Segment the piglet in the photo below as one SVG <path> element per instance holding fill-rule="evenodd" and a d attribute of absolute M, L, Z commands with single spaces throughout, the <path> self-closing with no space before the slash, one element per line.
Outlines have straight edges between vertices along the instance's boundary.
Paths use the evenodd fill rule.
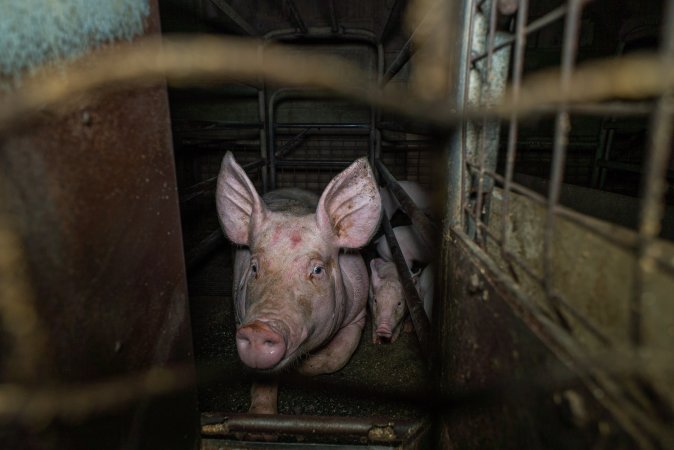
<path fill-rule="evenodd" d="M 429 250 L 415 230 L 413 226 L 401 226 L 393 229 L 394 234 L 408 266 L 411 270 L 415 263 L 424 265 L 430 262 L 432 256 Z M 392 255 L 385 236 L 381 236 L 376 242 L 376 249 L 379 255 L 386 261 L 392 261 Z"/>
<path fill-rule="evenodd" d="M 403 190 L 408 194 L 418 208 L 431 216 L 431 201 L 429 196 L 418 183 L 411 181 L 398 181 L 398 183 Z M 380 192 L 384 211 L 389 221 L 400 207 L 399 203 L 394 196 L 390 193 L 386 187 L 382 187 Z"/>
<path fill-rule="evenodd" d="M 407 310 L 404 297 L 403 287 L 394 263 L 380 258 L 375 258 L 370 261 L 371 274 L 370 283 L 370 298 L 369 302 L 372 320 L 372 343 L 377 344 L 387 341 L 392 343 L 396 341 L 400 333 L 401 324 Z"/>
<path fill-rule="evenodd" d="M 236 252 L 235 261 L 233 295 L 236 319 L 236 346 L 241 361 L 247 366 L 262 372 L 275 373 L 287 368 L 297 368 L 300 373 L 313 375 L 337 371 L 347 363 L 357 346 L 364 326 L 368 289 L 367 271 L 361 255 L 356 251 L 344 252 L 340 249 L 357 249 L 368 243 L 378 226 L 381 213 L 381 201 L 372 171 L 365 158 L 358 159 L 330 182 L 320 197 L 298 189 L 277 190 L 260 198 L 252 183 L 229 151 L 224 157 L 218 178 L 216 200 L 220 223 L 227 237 L 241 248 Z M 250 413 L 277 413 L 277 383 L 253 383 Z"/>

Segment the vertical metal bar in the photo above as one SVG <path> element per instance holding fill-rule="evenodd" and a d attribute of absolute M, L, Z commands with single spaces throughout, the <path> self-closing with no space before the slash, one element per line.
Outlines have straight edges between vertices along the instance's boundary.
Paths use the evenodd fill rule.
<path fill-rule="evenodd" d="M 506 251 L 508 242 L 508 226 L 510 222 L 509 215 L 509 204 L 512 180 L 514 172 L 514 168 L 516 152 L 516 147 L 518 132 L 518 118 L 516 113 L 512 113 L 510 119 L 507 148 L 504 189 L 503 196 L 502 228 L 501 232 L 502 248 Z M 523 64 L 527 38 L 526 29 L 528 14 L 528 0 L 520 0 L 515 31 L 515 50 L 513 62 L 512 83 L 512 96 L 516 111 L 521 88 Z"/>
<path fill-rule="evenodd" d="M 331 31 L 336 34 L 339 30 L 338 20 L 337 18 L 334 0 L 329 0 L 329 11 L 331 27 Z"/>
<path fill-rule="evenodd" d="M 267 113 L 268 121 L 268 130 L 267 134 L 268 136 L 267 151 L 270 176 L 270 190 L 273 190 L 277 188 L 277 171 L 275 151 L 276 128 L 275 117 L 275 95 L 272 95 L 269 100 Z"/>
<path fill-rule="evenodd" d="M 544 257 L 543 261 L 545 289 L 546 295 L 549 299 L 553 299 L 553 285 L 552 281 L 553 269 L 553 262 L 552 247 L 556 215 L 556 209 L 559 199 L 564 169 L 566 150 L 570 128 L 570 120 L 567 105 L 562 103 L 556 117 L 555 134 L 546 220 L 543 245 Z M 562 52 L 560 87 L 562 94 L 568 93 L 572 71 L 576 57 L 581 14 L 584 0 L 568 0 L 568 11 L 565 22 L 564 38 Z"/>
<path fill-rule="evenodd" d="M 482 121 L 481 135 L 478 152 L 478 167 L 479 171 L 478 180 L 476 206 L 475 215 L 478 225 L 476 228 L 476 234 L 478 241 L 482 241 L 482 230 L 479 224 L 482 220 L 483 195 L 484 187 L 484 174 L 486 154 L 485 148 L 487 137 L 487 131 L 488 121 L 485 117 Z M 492 81 L 491 73 L 493 60 L 493 53 L 497 13 L 497 9 L 496 0 L 492 0 L 484 3 L 484 5 L 489 5 L 490 9 L 490 16 L 488 32 L 487 53 L 487 60 L 483 83 L 489 85 Z M 481 93 L 482 101 L 486 96 L 483 88 Z"/>
<path fill-rule="evenodd" d="M 267 132 L 269 128 L 269 124 L 267 118 L 267 112 L 266 108 L 267 102 L 267 97 L 266 86 L 264 78 L 260 77 L 259 81 L 260 87 L 258 91 L 258 109 L 259 121 L 262 125 L 259 132 L 260 152 L 260 157 L 267 161 L 267 163 L 259 169 L 262 180 L 262 190 L 263 194 L 269 191 L 268 181 L 268 167 L 267 137 Z M 258 57 L 262 62 L 264 51 L 264 45 L 258 45 Z"/>
<path fill-rule="evenodd" d="M 670 85 L 665 93 L 660 97 L 651 121 L 648 153 L 644 175 L 642 179 L 643 193 L 641 204 L 636 267 L 633 289 L 630 304 L 630 337 L 635 346 L 642 344 L 641 310 L 644 299 L 648 294 L 646 287 L 646 277 L 655 270 L 657 253 L 655 242 L 660 232 L 664 210 L 664 195 L 667 186 L 666 181 L 667 164 L 671 151 L 674 115 L 674 91 Z M 674 0 L 669 0 L 664 8 L 666 8 L 660 56 L 664 74 L 671 74 L 674 67 Z"/>

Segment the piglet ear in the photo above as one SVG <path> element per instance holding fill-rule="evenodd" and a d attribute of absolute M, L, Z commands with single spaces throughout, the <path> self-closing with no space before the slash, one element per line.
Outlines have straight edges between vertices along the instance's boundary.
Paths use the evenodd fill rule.
<path fill-rule="evenodd" d="M 374 176 L 366 158 L 360 158 L 339 174 L 328 184 L 321 197 L 318 205 L 316 215 L 319 228 L 327 240 L 333 242 L 335 246 L 343 248 L 359 248 L 368 243 L 378 226 L 381 214 L 381 200 Z"/>
<path fill-rule="evenodd" d="M 216 198 L 217 210 L 222 228 L 230 240 L 239 245 L 249 245 L 252 232 L 255 226 L 262 223 L 266 209 L 254 186 L 244 171 L 236 162 L 231 152 L 227 152 L 223 159 L 217 181 Z"/>
<path fill-rule="evenodd" d="M 380 270 L 381 272 L 381 267 L 384 262 L 384 260 L 380 258 L 375 258 L 370 261 L 371 277 L 372 285 L 376 287 L 380 285 L 381 281 Z"/>

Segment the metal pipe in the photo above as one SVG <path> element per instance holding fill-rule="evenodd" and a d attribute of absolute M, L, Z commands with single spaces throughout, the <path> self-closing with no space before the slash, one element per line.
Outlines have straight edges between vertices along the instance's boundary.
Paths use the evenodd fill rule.
<path fill-rule="evenodd" d="M 292 24 L 304 34 L 308 33 L 308 30 L 302 19 L 300 14 L 293 0 L 284 0 L 285 5 L 288 10 L 290 14 L 290 20 Z"/>
<path fill-rule="evenodd" d="M 386 21 L 379 36 L 379 40 L 382 44 L 386 42 L 391 34 L 395 27 L 399 25 L 399 19 L 401 16 L 403 10 L 404 2 L 401 0 L 395 0 L 390 10 Z"/>
<path fill-rule="evenodd" d="M 401 282 L 407 307 L 423 354 L 429 362 L 432 360 L 430 322 L 424 310 L 422 301 L 414 285 L 408 266 L 396 239 L 395 235 L 386 214 L 382 214 L 382 226 L 385 236 L 387 242 Z"/>
<path fill-rule="evenodd" d="M 424 212 L 419 209 L 414 202 L 399 184 L 381 161 L 376 159 L 375 165 L 384 182 L 389 191 L 396 199 L 400 204 L 402 209 L 412 222 L 429 251 L 434 253 L 436 246 L 434 237 L 438 235 L 438 229 L 431 221 Z"/>
<path fill-rule="evenodd" d="M 553 257 L 553 241 L 556 217 L 556 206 L 558 206 L 566 156 L 566 150 L 570 128 L 570 121 L 569 114 L 564 104 L 562 104 L 556 117 L 555 126 L 555 137 L 552 160 L 543 245 L 543 262 L 546 294 L 555 308 L 552 297 L 554 268 Z M 569 89 L 574 63 L 576 58 L 580 27 L 580 22 L 584 0 L 569 0 L 568 12 L 565 22 L 560 79 L 560 91 L 566 93 Z"/>
<path fill-rule="evenodd" d="M 342 169 L 347 167 L 354 161 L 334 160 L 318 160 L 296 159 L 290 159 L 286 160 L 276 160 L 276 167 L 306 168 L 304 169 L 319 168 L 327 168 Z"/>
<path fill-rule="evenodd" d="M 275 152 L 275 157 L 281 158 L 285 156 L 304 142 L 304 139 L 311 129 L 312 128 L 306 128 L 289 140 Z"/>
<path fill-rule="evenodd" d="M 334 34 L 330 27 L 309 27 L 306 33 L 300 35 L 296 29 L 284 29 L 274 30 L 265 34 L 263 38 L 266 41 L 295 40 L 311 40 L 313 39 L 320 40 L 324 39 L 329 40 L 337 40 L 366 43 L 376 49 L 378 42 L 377 36 L 369 30 L 354 28 L 342 28 L 338 34 Z"/>
<path fill-rule="evenodd" d="M 421 420 L 411 420 L 407 419 L 393 420 L 389 418 L 365 417 L 345 417 L 289 415 L 235 414 L 202 414 L 201 423 L 201 435 L 207 437 L 227 437 L 239 433 L 247 433 L 281 435 L 290 436 L 296 435 L 313 436 L 311 435 L 350 437 L 364 439 L 371 443 L 394 444 L 401 443 L 414 436 L 423 428 L 428 428 L 428 422 Z"/>
<path fill-rule="evenodd" d="M 532 34 L 552 23 L 564 17 L 567 11 L 567 5 L 563 5 L 558 7 L 536 20 L 531 22 L 524 30 L 525 35 Z M 495 52 L 514 43 L 516 40 L 517 36 L 505 40 L 493 47 L 493 51 Z M 487 57 L 487 52 L 484 52 L 470 59 L 473 64 Z"/>
<path fill-rule="evenodd" d="M 180 195 L 180 204 L 183 206 L 194 199 L 214 192 L 217 184 L 217 176 L 215 176 L 190 186 L 184 190 Z M 242 168 L 247 172 L 263 166 L 266 164 L 266 160 L 261 159 L 242 165 Z"/>
<path fill-rule="evenodd" d="M 209 235 L 186 253 L 186 270 L 190 272 L 208 258 L 212 254 L 225 245 L 227 241 L 223 232 L 219 227 L 218 229 L 209 234 Z"/>
<path fill-rule="evenodd" d="M 370 128 L 370 124 L 360 123 L 277 123 L 273 126 L 278 129 L 281 128 L 289 128 L 293 129 L 297 128 L 322 129 L 322 128 L 329 129 L 360 129 L 367 130 Z"/>
<path fill-rule="evenodd" d="M 223 0 L 211 0 L 212 3 L 219 9 L 242 30 L 247 34 L 251 36 L 255 36 L 258 34 L 255 28 L 242 17 L 227 1 Z"/>
<path fill-rule="evenodd" d="M 509 209 L 510 193 L 514 169 L 518 131 L 518 118 L 517 114 L 512 114 L 510 120 L 507 145 L 505 177 L 503 199 L 503 211 L 502 218 L 503 222 L 501 231 L 502 247 L 504 251 L 507 246 L 509 237 L 507 232 L 510 221 Z M 517 14 L 515 34 L 515 46 L 512 75 L 512 97 L 516 108 L 520 95 L 524 57 L 526 45 L 526 22 L 528 15 L 528 0 L 520 0 Z"/>
<path fill-rule="evenodd" d="M 339 30 L 338 20 L 337 18 L 334 0 L 329 0 L 329 4 L 328 4 L 330 19 L 331 27 L 331 31 L 336 34 Z"/>
<path fill-rule="evenodd" d="M 664 210 L 664 197 L 667 187 L 666 181 L 667 165 L 671 152 L 674 111 L 674 91 L 671 86 L 659 98 L 657 107 L 650 124 L 649 145 L 644 175 L 642 179 L 643 193 L 641 204 L 638 234 L 637 265 L 635 264 L 635 278 L 630 303 L 630 338 L 635 347 L 642 343 L 641 311 L 644 300 L 647 295 L 646 279 L 653 270 L 655 259 L 659 256 L 654 244 L 660 232 Z M 667 73 L 671 73 L 674 66 L 674 1 L 670 0 L 665 7 L 665 16 L 660 54 L 660 58 Z"/>
<path fill-rule="evenodd" d="M 408 39 L 403 46 L 392 63 L 390 65 L 384 74 L 381 85 L 384 86 L 405 66 L 410 59 L 414 52 L 412 49 L 413 43 L 413 36 Z"/>

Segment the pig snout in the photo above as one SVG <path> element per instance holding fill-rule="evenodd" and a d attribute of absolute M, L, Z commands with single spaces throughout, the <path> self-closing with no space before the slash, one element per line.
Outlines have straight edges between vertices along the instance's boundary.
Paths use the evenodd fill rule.
<path fill-rule="evenodd" d="M 375 332 L 377 336 L 388 339 L 392 339 L 391 338 L 393 334 L 393 330 L 390 323 L 387 321 L 383 321 L 379 323 L 378 322 Z"/>
<path fill-rule="evenodd" d="M 236 343 L 239 356 L 243 363 L 252 368 L 261 369 L 269 369 L 274 367 L 285 356 L 286 350 L 286 345 L 285 340 L 282 335 L 274 330 L 268 325 L 259 321 L 255 321 L 239 328 L 236 334 Z"/>

